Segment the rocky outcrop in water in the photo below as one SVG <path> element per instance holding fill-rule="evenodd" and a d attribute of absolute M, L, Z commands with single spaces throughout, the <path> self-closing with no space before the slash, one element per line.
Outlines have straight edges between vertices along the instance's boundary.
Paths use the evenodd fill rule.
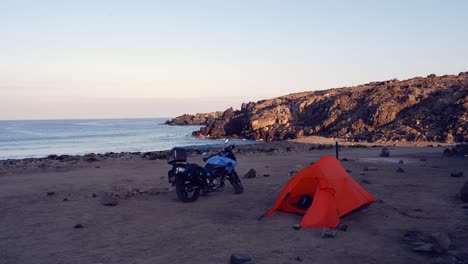
<path fill-rule="evenodd" d="M 270 141 L 290 139 L 311 135 L 342 138 L 357 142 L 364 141 L 370 142 L 381 141 L 407 141 L 468 142 L 468 72 L 463 72 L 457 75 L 447 75 L 439 77 L 432 74 L 425 78 L 419 77 L 403 81 L 393 80 L 374 82 L 354 87 L 297 93 L 276 98 L 243 104 L 240 110 L 228 109 L 218 117 L 207 122 L 206 126 L 194 132 L 194 136 L 203 136 L 213 138 L 231 137 Z"/>
<path fill-rule="evenodd" d="M 175 118 L 171 120 L 166 121 L 165 124 L 168 125 L 207 125 L 212 123 L 224 113 L 220 110 L 219 112 L 203 113 L 199 113 L 195 115 L 184 114 L 184 115 Z"/>

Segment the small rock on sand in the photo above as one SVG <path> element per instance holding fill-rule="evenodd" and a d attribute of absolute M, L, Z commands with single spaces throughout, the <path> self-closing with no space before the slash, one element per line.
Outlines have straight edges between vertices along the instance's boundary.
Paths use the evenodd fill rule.
<path fill-rule="evenodd" d="M 459 195 L 460 193 L 460 199 L 464 202 L 468 202 L 468 181 L 465 181 L 465 182 L 461 189 Z"/>
<path fill-rule="evenodd" d="M 332 238 L 336 236 L 337 232 L 338 231 L 327 228 L 323 228 L 321 233 L 321 237 L 324 238 Z"/>
<path fill-rule="evenodd" d="M 297 256 L 297 257 L 293 259 L 299 262 L 302 262 L 303 260 L 300 256 Z"/>
<path fill-rule="evenodd" d="M 436 258 L 435 262 L 432 263 L 437 264 L 457 264 L 466 263 L 464 260 L 460 261 L 458 260 L 463 258 L 457 258 L 456 256 L 448 254 L 444 254 Z"/>
<path fill-rule="evenodd" d="M 365 166 L 364 171 L 376 171 L 379 169 L 375 167 L 366 167 Z"/>
<path fill-rule="evenodd" d="M 388 157 L 390 156 L 390 152 L 388 148 L 383 148 L 381 151 L 380 155 L 378 156 L 383 157 Z"/>
<path fill-rule="evenodd" d="M 423 244 L 414 248 L 413 247 L 413 251 L 422 252 L 431 252 L 435 251 L 433 249 L 433 244 L 429 243 L 423 243 Z"/>
<path fill-rule="evenodd" d="M 338 230 L 346 232 L 348 227 L 347 225 L 341 222 L 340 222 L 338 226 L 337 227 Z"/>
<path fill-rule="evenodd" d="M 402 173 L 405 172 L 404 169 L 403 169 L 400 167 L 399 167 L 396 172 L 398 173 Z"/>
<path fill-rule="evenodd" d="M 148 190 L 148 194 L 153 195 L 157 195 L 161 194 L 161 191 L 163 191 L 159 188 L 151 188 Z"/>
<path fill-rule="evenodd" d="M 102 195 L 101 200 L 101 204 L 105 206 L 116 206 L 118 204 L 118 200 L 115 196 L 114 193 L 110 192 L 106 192 Z"/>
<path fill-rule="evenodd" d="M 460 173 L 451 173 L 450 176 L 453 177 L 463 177 L 463 175 L 464 177 L 463 172 L 458 172 Z"/>
<path fill-rule="evenodd" d="M 431 235 L 431 239 L 434 241 L 433 246 L 434 250 L 439 253 L 443 253 L 447 251 L 450 247 L 451 243 L 451 241 L 447 234 L 448 233 L 441 232 L 437 232 L 432 234 Z"/>
<path fill-rule="evenodd" d="M 370 181 L 366 179 L 362 179 L 361 182 L 365 184 L 371 184 L 371 182 Z"/>
<path fill-rule="evenodd" d="M 256 171 L 254 169 L 250 169 L 244 176 L 244 178 L 255 178 L 256 176 Z"/>
<path fill-rule="evenodd" d="M 229 264 L 243 264 L 252 263 L 252 258 L 248 255 L 244 253 L 233 253 L 230 258 Z"/>
<path fill-rule="evenodd" d="M 90 154 L 85 154 L 83 157 L 84 160 L 88 162 L 92 162 L 99 161 L 100 159 L 100 158 L 97 154 L 93 153 L 88 153 Z"/>

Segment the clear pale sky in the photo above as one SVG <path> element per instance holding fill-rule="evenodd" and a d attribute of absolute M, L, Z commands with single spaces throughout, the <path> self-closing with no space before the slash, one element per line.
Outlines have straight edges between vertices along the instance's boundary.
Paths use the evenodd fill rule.
<path fill-rule="evenodd" d="M 242 102 L 255 101 L 307 90 L 321 90 L 395 78 L 404 79 L 431 74 L 457 74 L 461 71 L 468 71 L 468 1 L 218 1 L 103 1 L 0 0 L 0 119 L 100 118 L 137 117 L 170 117 L 182 114 L 223 110 L 231 106 L 238 109 Z"/>

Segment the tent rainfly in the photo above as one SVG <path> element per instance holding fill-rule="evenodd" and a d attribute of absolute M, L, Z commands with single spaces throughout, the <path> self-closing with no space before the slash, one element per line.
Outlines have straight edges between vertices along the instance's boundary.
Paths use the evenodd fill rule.
<path fill-rule="evenodd" d="M 338 225 L 341 217 L 354 210 L 362 206 L 374 202 L 375 198 L 354 180 L 346 171 L 339 161 L 335 158 L 331 156 L 324 156 L 317 162 L 307 167 L 300 171 L 292 178 L 289 181 L 280 193 L 272 209 L 260 217 L 269 216 L 277 210 L 304 215 L 299 225 L 305 228 L 323 228 L 321 227 L 336 228 Z M 295 206 L 303 195 L 308 195 L 313 198 L 312 203 L 308 208 L 302 209 Z"/>

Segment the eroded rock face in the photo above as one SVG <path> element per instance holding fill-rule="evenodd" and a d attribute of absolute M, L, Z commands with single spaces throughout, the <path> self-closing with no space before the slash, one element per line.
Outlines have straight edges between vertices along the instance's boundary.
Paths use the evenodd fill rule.
<path fill-rule="evenodd" d="M 231 137 L 270 141 L 289 139 L 310 135 L 344 138 L 353 141 L 430 141 L 451 143 L 468 141 L 468 71 L 456 75 L 449 75 L 438 77 L 431 75 L 426 78 L 419 77 L 403 81 L 392 80 L 380 82 L 374 82 L 354 87 L 297 93 L 273 99 L 243 104 L 240 110 L 229 109 L 212 119 L 205 118 L 206 126 L 195 132 L 194 135 L 215 138 Z M 175 119 L 182 120 L 202 120 L 201 116 L 211 114 L 198 114 L 194 116 L 185 115 Z"/>

